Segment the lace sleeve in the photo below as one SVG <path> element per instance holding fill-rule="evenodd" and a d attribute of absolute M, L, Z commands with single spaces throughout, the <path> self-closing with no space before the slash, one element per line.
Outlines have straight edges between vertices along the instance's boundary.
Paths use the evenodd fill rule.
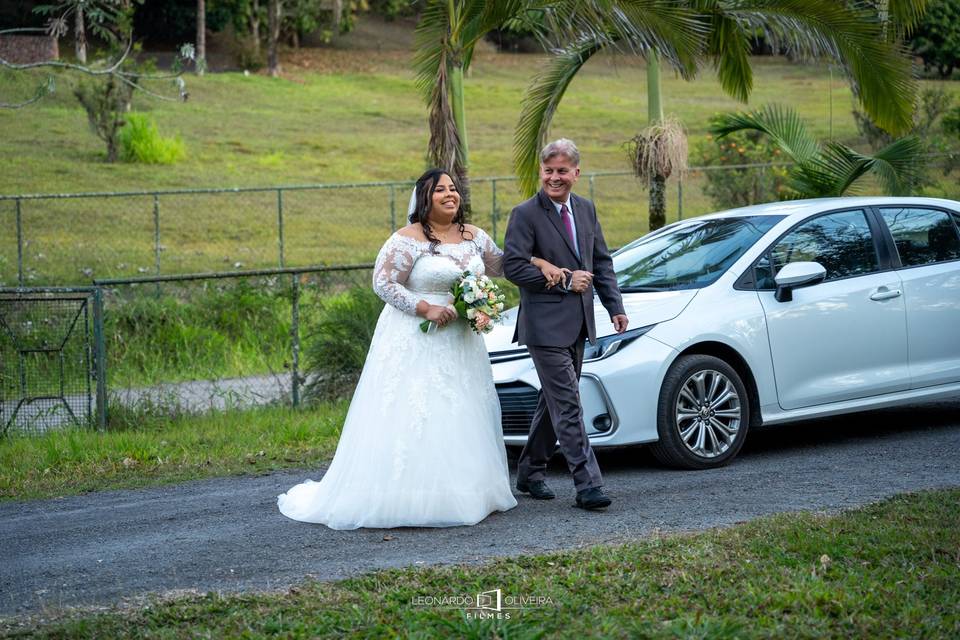
<path fill-rule="evenodd" d="M 404 286 L 407 280 L 419 253 L 417 246 L 414 241 L 408 241 L 405 237 L 395 233 L 388 239 L 379 252 L 374 269 L 373 280 L 373 288 L 377 295 L 388 304 L 410 315 L 416 315 L 416 306 L 420 300 Z"/>
<path fill-rule="evenodd" d="M 477 231 L 475 241 L 482 253 L 482 259 L 484 263 L 486 275 L 493 277 L 504 276 L 503 263 L 503 252 L 486 232 L 478 228 Z"/>

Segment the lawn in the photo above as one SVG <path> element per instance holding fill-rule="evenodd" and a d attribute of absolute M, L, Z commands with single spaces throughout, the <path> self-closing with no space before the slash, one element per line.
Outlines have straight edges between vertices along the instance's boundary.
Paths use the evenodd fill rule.
<path fill-rule="evenodd" d="M 657 535 L 646 539 L 553 554 L 504 559 L 482 566 L 455 566 L 381 571 L 334 583 L 307 582 L 285 593 L 233 595 L 210 594 L 130 606 L 121 610 L 44 614 L 44 620 L 7 620 L 4 625 L 12 637 L 61 638 L 292 638 L 345 637 L 492 638 L 951 638 L 960 635 L 960 527 L 957 518 L 960 490 L 943 490 L 900 496 L 864 508 L 833 515 L 810 513 L 776 515 L 729 528 L 690 534 Z M 476 594 L 499 589 L 504 607 L 500 612 L 474 609 Z M 454 603 L 466 598 L 467 604 L 434 604 L 444 596 Z"/>
<path fill-rule="evenodd" d="M 242 411 L 230 411 L 198 416 L 122 412 L 115 408 L 110 428 L 105 431 L 75 428 L 51 431 L 35 437 L 12 434 L 0 440 L 0 500 L 21 500 L 47 498 L 109 489 L 141 487 L 208 477 L 267 472 L 279 469 L 313 466 L 329 459 L 335 449 L 347 408 L 346 401 L 321 404 L 301 411 L 285 407 L 271 407 Z"/>
<path fill-rule="evenodd" d="M 186 142 L 188 157 L 168 167 L 104 162 L 102 143 L 88 131 L 85 117 L 70 92 L 70 78 L 61 78 L 55 96 L 20 111 L 0 110 L 0 194 L 55 193 L 244 187 L 413 180 L 422 170 L 427 135 L 425 110 L 414 88 L 406 53 L 362 51 L 347 59 L 345 52 L 306 50 L 289 60 L 285 76 L 276 80 L 259 74 L 219 73 L 187 78 L 190 97 L 185 104 L 138 98 L 134 107 L 150 112 L 165 135 L 181 135 Z M 306 191 L 144 196 L 120 199 L 24 200 L 21 206 L 27 284 L 77 283 L 96 278 L 136 276 L 155 272 L 176 273 L 276 266 L 279 262 L 278 200 L 282 198 L 285 265 L 371 261 L 394 222 L 401 225 L 409 190 L 382 186 Z M 625 172 L 628 167 L 624 142 L 646 123 L 645 70 L 642 62 L 628 57 L 602 56 L 590 61 L 573 82 L 557 114 L 552 133 L 573 138 L 582 147 L 584 172 Z M 543 61 L 543 56 L 479 52 L 465 87 L 472 177 L 512 176 L 512 134 L 527 81 Z M 775 100 L 795 107 L 816 134 L 850 142 L 857 136 L 850 110 L 853 105 L 849 88 L 824 65 L 801 65 L 777 58 L 755 58 L 756 82 L 751 107 Z M 595 195 L 610 245 L 618 246 L 646 232 L 646 194 L 629 174 L 584 179 L 579 191 Z M 667 73 L 664 82 L 666 111 L 681 118 L 694 146 L 704 140 L 710 115 L 742 106 L 722 94 L 711 69 L 691 83 Z M 521 197 L 511 179 L 498 183 L 495 207 L 491 183 L 478 180 L 474 186 L 474 221 L 491 229 L 496 209 L 498 239 L 502 238 L 505 215 Z M 0 200 L 0 283 L 13 284 L 16 272 L 15 202 Z M 684 217 L 712 209 L 700 188 L 704 176 L 693 174 L 684 181 Z M 667 219 L 679 216 L 676 180 L 670 180 Z M 352 64 L 328 64 L 334 53 Z M 956 185 L 949 179 L 941 191 L 948 192 Z"/>

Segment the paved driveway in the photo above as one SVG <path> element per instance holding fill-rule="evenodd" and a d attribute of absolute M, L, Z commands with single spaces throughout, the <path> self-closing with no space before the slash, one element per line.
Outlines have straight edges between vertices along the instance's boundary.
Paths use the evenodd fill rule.
<path fill-rule="evenodd" d="M 589 513 L 573 508 L 573 484 L 559 460 L 552 467 L 550 483 L 560 497 L 552 502 L 538 502 L 521 495 L 517 509 L 494 515 L 474 527 L 392 530 L 388 541 L 381 530 L 340 532 L 284 519 L 275 508 L 275 496 L 308 476 L 318 480 L 320 471 L 293 471 L 257 477 L 222 478 L 153 489 L 114 491 L 54 500 L 0 504 L 0 616 L 64 605 L 113 603 L 124 597 L 181 589 L 236 591 L 283 588 L 304 578 L 337 579 L 378 568 L 445 563 L 476 563 L 495 557 L 534 553 L 637 538 L 659 530 L 694 530 L 727 525 L 769 514 L 797 510 L 832 510 L 866 504 L 900 492 L 960 485 L 960 401 L 816 421 L 754 432 L 734 464 L 718 470 L 695 472 L 668 471 L 657 467 L 641 449 L 631 448 L 601 453 L 599 458 L 614 505 L 604 513 Z"/>

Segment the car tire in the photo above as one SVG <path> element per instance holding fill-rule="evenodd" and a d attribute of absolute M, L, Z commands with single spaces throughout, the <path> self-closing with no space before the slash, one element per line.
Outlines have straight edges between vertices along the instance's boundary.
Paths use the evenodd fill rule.
<path fill-rule="evenodd" d="M 730 462 L 743 446 L 750 422 L 750 403 L 746 387 L 735 369 L 719 358 L 707 355 L 686 355 L 678 358 L 666 373 L 659 396 L 657 422 L 659 441 L 650 446 L 652 454 L 663 464 L 675 468 L 700 470 L 720 467 Z"/>

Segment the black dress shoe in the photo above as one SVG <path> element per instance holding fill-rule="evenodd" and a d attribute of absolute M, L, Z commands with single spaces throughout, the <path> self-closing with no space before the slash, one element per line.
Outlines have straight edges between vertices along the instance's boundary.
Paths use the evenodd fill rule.
<path fill-rule="evenodd" d="M 576 498 L 576 506 L 583 509 L 593 510 L 605 508 L 611 504 L 611 499 L 598 487 L 593 487 L 578 492 Z"/>
<path fill-rule="evenodd" d="M 534 499 L 543 500 L 548 500 L 556 498 L 554 492 L 548 487 L 544 481 L 535 481 L 523 482 L 518 480 L 516 486 L 519 491 L 530 494 Z"/>

